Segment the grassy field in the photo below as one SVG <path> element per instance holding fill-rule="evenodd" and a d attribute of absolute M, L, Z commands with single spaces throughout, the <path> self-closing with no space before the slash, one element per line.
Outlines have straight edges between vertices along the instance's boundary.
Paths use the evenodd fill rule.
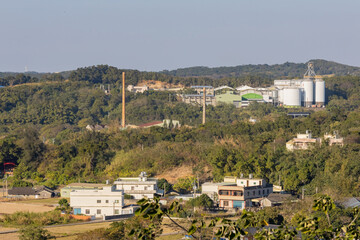
<path fill-rule="evenodd" d="M 80 233 L 83 233 L 92 230 L 102 228 L 106 228 L 110 226 L 111 222 L 104 222 L 102 223 L 87 224 L 81 225 L 68 226 L 58 227 L 54 227 L 48 228 L 46 229 L 50 231 L 50 233 L 58 238 L 63 239 L 76 239 L 76 235 Z"/>
<path fill-rule="evenodd" d="M 17 201 L 17 202 L 22 203 L 24 203 L 29 204 L 27 203 L 42 205 L 57 205 L 59 201 L 62 198 L 47 198 L 43 199 L 29 199 Z M 69 199 L 68 200 L 69 202 Z"/>
<path fill-rule="evenodd" d="M 53 210 L 56 207 L 50 207 L 50 205 L 56 204 L 59 199 L 31 199 L 33 200 L 28 200 L 9 202 L 0 202 L 0 214 L 10 214 L 19 211 L 44 212 Z M 76 239 L 78 234 L 86 232 L 91 230 L 103 228 L 108 228 L 112 222 L 103 222 L 101 223 L 92 223 L 80 225 L 66 226 L 59 226 L 61 227 L 51 226 L 46 229 L 53 235 L 58 239 L 67 240 L 72 240 Z M 171 233 L 181 231 L 181 229 L 179 229 L 167 219 L 164 219 L 163 224 L 163 233 Z M 172 235 L 162 236 L 156 239 L 162 240 L 179 239 L 184 238 L 184 234 L 176 234 Z M 9 240 L 18 239 L 18 233 L 10 233 L 8 234 L 1 234 L 0 239 L 4 239 Z M 0 231 L 7 231 L 15 229 L 13 228 L 8 228 L 0 226 Z"/>
<path fill-rule="evenodd" d="M 174 234 L 176 235 L 161 236 L 155 239 L 160 240 L 171 240 L 184 239 L 182 238 L 186 235 L 184 234 Z"/>

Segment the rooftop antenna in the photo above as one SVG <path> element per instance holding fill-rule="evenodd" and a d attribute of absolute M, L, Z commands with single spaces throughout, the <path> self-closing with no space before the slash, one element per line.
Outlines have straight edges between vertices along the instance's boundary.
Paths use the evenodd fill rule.
<path fill-rule="evenodd" d="M 125 128 L 125 72 L 122 72 L 122 127 Z"/>
<path fill-rule="evenodd" d="M 315 78 L 316 75 L 314 70 L 314 66 L 313 62 L 308 62 L 308 68 L 304 75 L 304 78 Z"/>
<path fill-rule="evenodd" d="M 25 72 L 28 72 L 28 66 L 25 66 Z"/>
<path fill-rule="evenodd" d="M 203 117 L 202 124 L 205 124 L 205 120 L 206 114 L 205 110 L 206 108 L 206 90 L 204 86 L 203 91 Z"/>

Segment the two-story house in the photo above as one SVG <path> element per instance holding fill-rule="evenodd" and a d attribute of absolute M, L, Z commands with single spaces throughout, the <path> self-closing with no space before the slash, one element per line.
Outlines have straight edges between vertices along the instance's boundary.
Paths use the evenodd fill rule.
<path fill-rule="evenodd" d="M 141 174 L 136 178 L 125 177 L 119 178 L 115 181 L 114 182 L 114 186 L 115 184 L 117 190 L 122 190 L 126 194 L 130 195 L 135 199 L 141 199 L 145 197 L 149 198 L 150 199 L 154 198 L 154 194 L 158 193 L 157 183 L 157 179 L 155 178 L 148 178 L 146 172 L 141 172 Z"/>
<path fill-rule="evenodd" d="M 70 193 L 70 205 L 73 209 L 75 215 L 82 214 L 91 216 L 100 217 L 114 215 L 119 215 L 123 214 L 122 209 L 124 205 L 124 192 L 121 190 L 117 190 L 115 186 L 105 186 L 100 189 L 96 189 L 88 190 L 90 189 L 82 190 L 72 190 Z"/>
<path fill-rule="evenodd" d="M 218 192 L 219 206 L 226 208 L 238 208 L 243 209 L 246 207 L 253 207 L 253 200 L 258 200 L 269 195 L 269 194 L 273 192 L 273 185 L 268 183 L 263 179 L 258 179 L 254 178 L 250 173 L 249 178 L 245 178 L 241 177 L 236 179 L 236 184 L 230 185 L 222 185 L 218 186 Z"/>
<path fill-rule="evenodd" d="M 291 151 L 296 150 L 305 150 L 310 149 L 317 145 L 321 145 L 321 139 L 319 138 L 312 138 L 312 135 L 310 131 L 306 130 L 306 133 L 304 134 L 297 134 L 297 137 L 287 142 L 286 145 L 287 150 Z"/>

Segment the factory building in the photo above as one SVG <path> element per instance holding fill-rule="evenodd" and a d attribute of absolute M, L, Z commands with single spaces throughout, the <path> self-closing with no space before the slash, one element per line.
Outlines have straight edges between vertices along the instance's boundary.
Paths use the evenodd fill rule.
<path fill-rule="evenodd" d="M 302 106 L 309 107 L 323 107 L 325 104 L 325 83 L 321 76 L 315 74 L 312 62 L 308 62 L 308 71 L 304 75 L 304 79 L 280 80 L 274 80 L 274 86 L 277 92 L 277 98 L 275 98 L 275 104 L 278 104 L 290 107 L 298 107 Z"/>
<path fill-rule="evenodd" d="M 316 75 L 314 69 L 313 62 L 308 62 L 308 68 L 302 79 L 296 79 L 274 80 L 274 85 L 267 88 L 255 88 L 244 85 L 233 89 L 227 86 L 222 86 L 215 89 L 211 86 L 190 86 L 194 90 L 194 94 L 185 94 L 181 95 L 182 101 L 191 104 L 197 104 L 201 105 L 203 101 L 203 92 L 205 88 L 206 100 L 205 99 L 206 105 L 212 105 L 216 106 L 219 103 L 227 103 L 232 104 L 237 107 L 247 107 L 253 102 L 270 103 L 276 105 L 292 108 L 302 107 L 324 107 L 325 103 L 325 83 L 321 75 Z"/>

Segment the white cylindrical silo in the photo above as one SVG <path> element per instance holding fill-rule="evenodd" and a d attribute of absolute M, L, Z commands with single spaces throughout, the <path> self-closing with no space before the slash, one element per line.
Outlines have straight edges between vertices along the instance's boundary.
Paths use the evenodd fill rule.
<path fill-rule="evenodd" d="M 284 92 L 283 89 L 279 89 L 278 92 L 278 100 L 280 104 L 283 104 L 284 102 L 284 98 L 283 95 L 284 97 L 283 92 Z"/>
<path fill-rule="evenodd" d="M 322 107 L 325 103 L 325 82 L 321 79 L 317 79 L 315 83 L 315 99 L 316 105 L 321 105 Z"/>
<path fill-rule="evenodd" d="M 273 102 L 274 104 L 278 104 L 279 101 L 278 96 L 278 90 L 273 90 L 272 93 Z"/>
<path fill-rule="evenodd" d="M 283 90 L 284 94 L 284 105 L 289 106 L 301 106 L 301 96 L 300 89 L 295 87 L 290 87 L 292 88 L 286 88 Z"/>
<path fill-rule="evenodd" d="M 304 79 L 303 83 L 302 81 L 302 86 L 304 90 L 303 99 L 302 99 L 304 106 L 309 107 L 313 104 L 314 100 L 314 84 L 312 79 Z"/>

